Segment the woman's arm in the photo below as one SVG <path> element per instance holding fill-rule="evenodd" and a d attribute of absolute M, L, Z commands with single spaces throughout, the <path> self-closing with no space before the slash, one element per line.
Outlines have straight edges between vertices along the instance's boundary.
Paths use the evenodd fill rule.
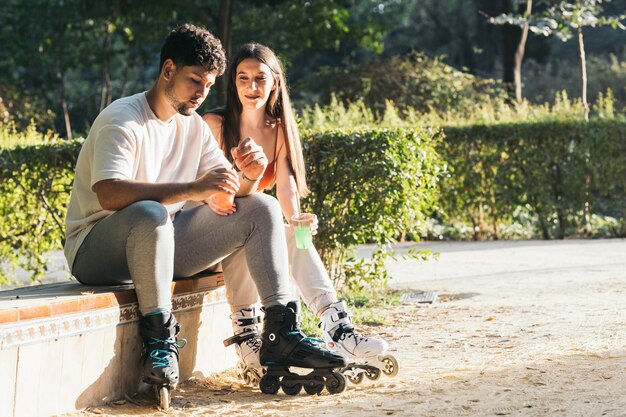
<path fill-rule="evenodd" d="M 284 136 L 282 128 L 280 128 L 276 145 L 280 150 L 276 158 L 276 194 L 282 210 L 283 214 L 289 223 L 292 216 L 298 213 L 299 207 L 299 199 L 295 179 L 289 167 L 287 151 L 284 141 Z"/>

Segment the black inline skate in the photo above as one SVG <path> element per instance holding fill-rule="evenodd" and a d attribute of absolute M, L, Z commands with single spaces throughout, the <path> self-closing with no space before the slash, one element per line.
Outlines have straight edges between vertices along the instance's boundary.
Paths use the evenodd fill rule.
<path fill-rule="evenodd" d="M 260 359 L 262 365 L 267 366 L 266 373 L 262 376 L 259 385 L 262 392 L 268 394 L 276 394 L 280 387 L 287 395 L 297 395 L 303 387 L 307 393 L 312 395 L 321 393 L 325 386 L 330 394 L 340 393 L 345 389 L 346 383 L 345 377 L 334 369 L 345 367 L 348 361 L 343 356 L 323 348 L 312 339 L 305 336 L 300 330 L 299 302 L 293 301 L 284 306 L 280 305 L 268 307 L 265 312 Z M 309 368 L 314 370 L 306 375 L 300 375 L 290 371 L 290 367 Z"/>
<path fill-rule="evenodd" d="M 162 314 L 155 314 L 140 318 L 140 335 L 143 341 L 143 350 L 141 360 L 144 372 L 143 382 L 152 385 L 158 399 L 160 408 L 165 412 L 170 408 L 170 391 L 176 387 L 179 377 L 178 350 L 188 343 L 183 339 L 179 341 L 176 337 L 180 331 L 180 326 L 171 313 L 168 318 Z"/>

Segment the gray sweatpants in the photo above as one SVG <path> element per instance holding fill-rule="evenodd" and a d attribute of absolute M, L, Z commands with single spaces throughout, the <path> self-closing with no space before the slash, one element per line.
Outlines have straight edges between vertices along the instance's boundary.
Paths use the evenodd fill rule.
<path fill-rule="evenodd" d="M 237 199 L 237 213 L 227 216 L 219 216 L 203 205 L 177 213 L 172 222 L 163 204 L 152 201 L 139 201 L 99 221 L 86 238 L 79 249 L 72 270 L 73 275 L 82 283 L 88 285 L 112 285 L 134 283 L 140 310 L 143 315 L 158 312 L 171 311 L 171 285 L 173 278 L 190 277 L 223 260 L 225 281 L 229 279 L 228 257 L 233 253 L 244 254 L 262 303 L 266 307 L 277 304 L 286 304 L 290 299 L 287 249 L 280 207 L 275 198 L 260 193 Z"/>

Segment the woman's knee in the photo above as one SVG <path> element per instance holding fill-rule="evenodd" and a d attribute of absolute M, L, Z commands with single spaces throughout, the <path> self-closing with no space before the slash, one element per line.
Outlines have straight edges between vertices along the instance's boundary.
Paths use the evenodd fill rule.
<path fill-rule="evenodd" d="M 256 213 L 263 213 L 271 217 L 276 217 L 282 221 L 282 211 L 279 203 L 277 199 L 269 195 L 262 193 L 255 193 L 245 198 L 245 208 Z"/>

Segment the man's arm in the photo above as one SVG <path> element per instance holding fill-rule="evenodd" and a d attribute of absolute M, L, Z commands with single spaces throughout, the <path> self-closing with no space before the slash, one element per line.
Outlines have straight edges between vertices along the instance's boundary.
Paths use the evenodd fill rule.
<path fill-rule="evenodd" d="M 145 200 L 151 200 L 166 204 L 172 204 L 187 200 L 198 201 L 203 201 L 218 190 L 226 191 L 235 194 L 239 188 L 239 181 L 237 176 L 231 169 L 219 168 L 209 172 L 202 177 L 192 182 L 178 183 L 150 183 L 127 180 L 103 180 L 96 183 L 93 188 L 103 209 L 113 211 L 119 210 L 135 202 Z"/>

